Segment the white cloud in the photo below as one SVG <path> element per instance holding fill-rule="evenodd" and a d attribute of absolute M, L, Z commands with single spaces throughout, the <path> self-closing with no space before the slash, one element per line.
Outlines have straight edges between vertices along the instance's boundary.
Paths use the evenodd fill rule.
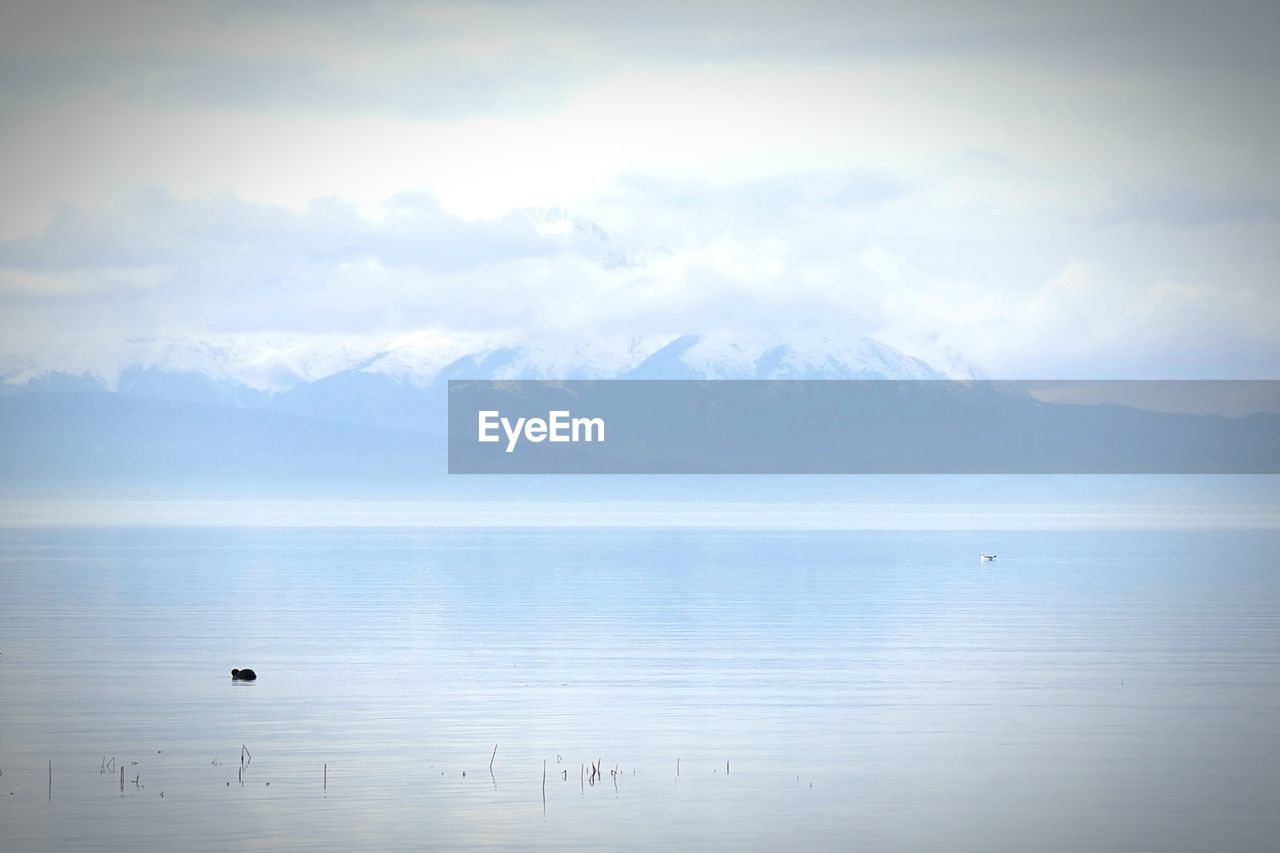
<path fill-rule="evenodd" d="M 50 273 L 19 269 L 0 269 L 0 296 L 38 300 L 62 299 L 76 297 L 94 296 L 121 291 L 146 291 L 160 286 L 170 273 L 164 266 L 126 268 L 102 267 L 90 269 L 71 269 Z"/>
<path fill-rule="evenodd" d="M 1275 362 L 1274 341 L 1280 338 L 1280 294 L 1225 290 L 1211 286 L 1154 279 L 1133 282 L 1097 266 L 1073 260 L 1050 279 L 1020 291 L 994 290 L 969 282 L 932 279 L 902 258 L 880 250 L 865 252 L 861 262 L 884 286 L 884 328 L 877 333 L 883 340 L 943 365 L 960 356 L 998 378 L 1219 378 L 1226 376 L 1268 378 Z"/>
<path fill-rule="evenodd" d="M 1244 6 L 1229 13 L 1140 2 L 1089 6 L 924 3 L 907 9 L 827 3 L 742 3 L 731 18 L 711 4 L 585 15 L 575 4 L 402 3 L 295 8 L 223 3 L 102 5 L 7 4 L 0 13 L 0 186 L 0 328 L 6 335 L 209 332 L 232 334 L 394 335 L 427 327 L 456 332 L 624 336 L 776 327 L 850 338 L 869 333 L 935 361 L 969 360 L 991 375 L 1274 374 L 1280 365 L 1274 293 L 1280 176 L 1273 164 L 1276 16 Z M 567 208 L 559 219 L 511 215 L 520 208 Z"/>

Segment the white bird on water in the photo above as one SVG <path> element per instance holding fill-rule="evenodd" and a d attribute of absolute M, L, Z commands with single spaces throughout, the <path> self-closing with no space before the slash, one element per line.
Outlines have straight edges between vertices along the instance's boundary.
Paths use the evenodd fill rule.
<path fill-rule="evenodd" d="M 995 561 L 997 555 L 991 554 L 982 553 L 980 556 L 980 561 L 985 562 Z"/>

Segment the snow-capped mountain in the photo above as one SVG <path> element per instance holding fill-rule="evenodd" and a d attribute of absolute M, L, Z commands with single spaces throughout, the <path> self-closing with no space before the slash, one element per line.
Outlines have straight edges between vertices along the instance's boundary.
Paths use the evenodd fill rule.
<path fill-rule="evenodd" d="M 72 342 L 51 343 L 39 351 L 0 357 L 0 380 L 8 390 L 43 390 L 69 383 L 111 391 L 121 390 L 128 376 L 150 371 L 174 376 L 198 374 L 211 382 L 276 394 L 349 371 L 381 375 L 412 385 L 429 386 L 441 378 L 549 379 L 659 378 L 734 379 L 795 378 L 851 379 L 856 378 L 915 379 L 957 377 L 868 337 L 844 343 L 825 337 L 800 342 L 780 335 L 655 335 L 582 343 L 521 342 L 495 335 L 445 333 L 427 330 L 394 337 L 297 335 L 289 336 L 243 335 L 191 338 L 133 338 L 89 347 Z"/>
<path fill-rule="evenodd" d="M 135 338 L 93 348 L 64 344 L 0 361 L 0 387 L 7 394 L 47 391 L 98 391 L 138 398 L 221 405 L 400 429 L 441 430 L 447 379 L 934 379 L 948 376 L 920 360 L 866 337 L 842 343 L 828 338 L 792 339 L 777 335 L 657 335 L 591 342 L 523 341 L 491 335 L 461 334 L 428 330 L 389 338 L 358 337 L 231 335 L 214 338 Z"/>
<path fill-rule="evenodd" d="M 138 337 L 112 341 L 50 341 L 37 350 L 0 358 L 0 379 L 8 389 L 48 390 L 76 385 L 117 392 L 132 374 L 153 371 L 170 376 L 196 374 L 210 381 L 269 393 L 282 392 L 298 384 L 313 381 L 351 368 L 379 352 L 379 342 L 355 337 L 226 335 L 214 337 Z"/>
<path fill-rule="evenodd" d="M 526 342 L 425 332 L 382 341 L 257 338 L 134 340 L 98 353 L 50 349 L 43 363 L 34 353 L 6 362 L 0 420 L 0 494 L 52 493 L 227 494 L 314 494 L 322 488 L 344 496 L 353 491 L 458 494 L 471 487 L 443 477 L 446 471 L 447 380 L 456 378 L 803 379 L 944 378 L 932 366 L 876 341 L 789 340 L 775 336 L 711 335 L 662 336 L 592 343 Z M 1276 415 L 1231 419 L 1142 411 L 1119 406 L 1059 405 L 979 383 L 921 383 L 906 394 L 875 383 L 865 390 L 892 398 L 896 419 L 859 418 L 856 403 L 804 428 L 816 448 L 871 448 L 877 471 L 918 472 L 1044 471 L 1038 449 L 1059 447 L 1065 470 L 1146 472 L 1142 459 L 1188 459 L 1186 471 L 1250 473 L 1275 456 Z M 791 408 L 775 405 L 751 423 L 765 434 L 797 435 Z M 907 442 L 898 457 L 885 456 L 890 437 Z M 509 487 L 480 484 L 480 493 L 509 495 Z M 1187 447 L 1204 447 L 1209 452 L 1187 455 Z"/>
<path fill-rule="evenodd" d="M 796 342 L 777 336 L 706 336 L 688 335 L 673 339 L 619 378 L 686 379 L 939 379 L 947 377 L 926 363 L 872 339 L 864 338 L 845 344 L 826 338 Z"/>

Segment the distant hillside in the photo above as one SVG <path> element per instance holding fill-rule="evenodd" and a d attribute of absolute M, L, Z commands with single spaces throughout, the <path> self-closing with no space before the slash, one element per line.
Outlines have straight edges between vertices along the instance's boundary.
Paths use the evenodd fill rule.
<path fill-rule="evenodd" d="M 616 499 L 655 496 L 738 500 L 748 493 L 734 478 L 447 477 L 445 433 L 389 429 L 253 408 L 140 398 L 107 392 L 53 391 L 0 396 L 0 495 L 87 493 L 349 495 L 394 494 L 557 501 L 572 495 Z M 658 430 L 655 411 L 635 411 L 645 400 L 624 401 L 622 423 L 655 423 L 627 453 L 624 471 L 691 470 L 667 464 L 674 453 L 693 454 L 694 471 L 830 471 L 832 452 L 851 460 L 849 471 L 920 474 L 1066 471 L 1201 472 L 1272 473 L 1280 471 L 1280 415 L 1259 414 L 1233 418 L 1152 412 L 1112 405 L 1051 404 L 1015 394 L 967 392 L 959 385 L 928 383 L 903 397 L 885 383 L 890 399 L 868 407 L 865 393 L 856 408 L 831 406 L 828 419 L 796 423 L 793 406 L 779 406 L 745 415 L 728 409 L 728 416 L 754 425 L 746 446 L 705 436 L 703 446 Z M 830 493 L 830 483 L 794 478 L 748 485 L 758 498 L 785 499 Z M 805 443 L 783 448 L 791 458 L 774 467 L 779 451 L 758 439 L 778 435 L 804 436 Z M 444 422 L 444 413 L 425 404 L 423 422 Z M 855 492 L 860 478 L 850 477 L 835 492 Z M 1060 500 L 1063 491 L 1056 485 L 1039 499 Z M 1182 460 L 1170 470 L 1164 459 Z"/>
<path fill-rule="evenodd" d="M 420 334 L 385 343 L 241 340 L 132 341 L 103 362 L 77 350 L 5 361 L 0 397 L 0 490 L 7 494 L 65 491 L 223 493 L 383 492 L 544 496 L 553 500 L 566 493 L 607 495 L 653 493 L 654 483 L 581 480 L 568 487 L 564 479 L 446 478 L 447 384 L 450 379 L 941 379 L 940 370 L 868 338 L 844 345 L 825 339 L 803 343 L 770 337 L 686 336 L 556 348 L 495 344 Z M 915 446 L 945 455 L 960 441 L 979 460 L 981 447 L 999 459 L 1042 440 L 1080 448 L 1072 458 L 1088 464 L 1170 449 L 1205 447 L 1246 460 L 1274 451 L 1280 422 L 1275 415 L 1229 418 L 1171 415 L 1113 406 L 1058 406 L 1004 391 L 921 402 L 918 417 L 906 419 Z M 852 443 L 868 449 L 901 436 L 903 426 L 883 427 L 864 413 L 831 418 L 836 434 L 812 433 L 815 447 Z M 939 471 L 939 460 L 922 453 L 917 460 L 885 460 L 885 470 Z M 778 434 L 801 434 L 805 430 L 784 423 L 789 409 L 781 406 L 757 419 Z M 698 482 L 699 493 L 735 498 L 739 487 L 710 485 Z M 785 487 L 795 494 L 813 493 L 813 484 L 796 481 Z M 690 485 L 671 480 L 667 491 L 692 494 Z"/>
<path fill-rule="evenodd" d="M 272 412 L 181 401 L 143 399 L 102 392 L 46 392 L 0 398 L 0 477 L 7 493 L 118 486 L 123 489 L 152 488 L 183 491 L 208 487 L 250 493 L 262 488 L 273 489 L 321 485 L 340 488 L 343 484 L 410 486 L 445 472 L 444 437 L 291 416 Z"/>

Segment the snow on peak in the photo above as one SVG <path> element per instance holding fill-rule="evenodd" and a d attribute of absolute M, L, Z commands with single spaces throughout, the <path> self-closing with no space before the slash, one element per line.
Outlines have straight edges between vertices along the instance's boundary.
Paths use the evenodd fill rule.
<path fill-rule="evenodd" d="M 825 336 L 797 339 L 774 335 L 720 335 L 679 337 L 651 356 L 636 372 L 637 377 L 671 375 L 709 379 L 935 379 L 945 376 L 923 362 L 875 340 L 862 337 L 846 344 Z"/>
<path fill-rule="evenodd" d="M 653 335 L 596 339 L 590 342 L 557 340 L 524 341 L 512 335 L 426 330 L 391 336 L 244 334 L 195 337 L 138 337 L 88 346 L 80 342 L 47 343 L 40 351 L 0 356 L 0 381 L 19 388 L 51 373 L 85 378 L 106 389 L 118 390 L 122 376 L 138 371 L 176 375 L 197 374 L 224 386 L 239 386 L 274 394 L 348 371 L 379 375 L 422 388 L 447 378 L 552 379 L 663 378 L 731 379 L 931 379 L 960 376 L 954 368 L 944 372 L 869 337 L 835 341 L 831 337 L 771 334 Z"/>

